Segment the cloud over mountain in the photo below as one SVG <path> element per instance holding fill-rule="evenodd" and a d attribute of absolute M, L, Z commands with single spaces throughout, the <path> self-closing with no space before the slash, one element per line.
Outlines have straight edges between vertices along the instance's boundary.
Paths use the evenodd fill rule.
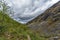
<path fill-rule="evenodd" d="M 59 1 L 60 0 L 5 0 L 5 3 L 9 4 L 7 5 L 10 6 L 10 9 L 15 12 L 8 15 L 12 16 L 10 17 L 17 21 L 24 24 L 25 23 L 26 23 L 31 20 L 33 19 L 42 13 L 50 7 Z"/>

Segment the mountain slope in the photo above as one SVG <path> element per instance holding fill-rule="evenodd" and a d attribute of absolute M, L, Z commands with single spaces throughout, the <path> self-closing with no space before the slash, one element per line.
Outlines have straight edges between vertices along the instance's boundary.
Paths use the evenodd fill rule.
<path fill-rule="evenodd" d="M 8 15 L 4 14 L 4 12 L 2 11 L 0 11 L 0 40 L 42 40 L 46 39 L 39 36 L 39 35 L 31 30 L 25 25 L 19 23 L 11 19 Z"/>
<path fill-rule="evenodd" d="M 42 14 L 37 17 L 31 21 L 27 23 L 28 27 L 29 27 L 33 30 L 34 30 L 40 34 L 40 36 L 47 37 L 53 37 L 60 36 L 60 1 L 48 9 Z"/>

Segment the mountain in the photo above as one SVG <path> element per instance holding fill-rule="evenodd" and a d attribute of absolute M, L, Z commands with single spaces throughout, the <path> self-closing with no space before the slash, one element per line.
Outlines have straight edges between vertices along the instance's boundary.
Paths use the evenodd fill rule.
<path fill-rule="evenodd" d="M 5 11 L 0 11 L 0 40 L 50 40 L 48 39 L 52 40 L 49 38 L 55 37 L 54 40 L 58 40 L 56 38 L 60 39 L 59 38 L 60 34 L 60 2 L 57 3 L 50 8 L 46 10 L 43 14 L 39 15 L 38 17 L 31 21 L 26 24 L 28 25 L 25 25 L 21 24 L 10 18 L 7 14 L 7 12 L 5 12 L 6 10 L 6 8 L 4 5 L 5 8 L 3 8 L 4 10 Z M 6 13 L 6 14 L 5 15 L 5 13 Z"/>
<path fill-rule="evenodd" d="M 47 9 L 59 1 L 60 0 L 4 0 L 4 4 L 5 2 L 6 4 L 9 8 L 8 10 L 9 14 L 8 12 L 9 16 L 12 16 L 10 17 L 17 21 L 23 24 L 25 24 L 30 21 L 36 17 L 40 14 L 42 13 Z M 2 1 L 3 0 L 1 0 L 1 1 Z M 11 11 L 11 12 L 10 13 L 10 11 Z"/>
<path fill-rule="evenodd" d="M 43 13 L 31 21 L 27 23 L 28 27 L 36 32 L 40 34 L 41 37 L 44 37 L 49 38 L 58 36 L 59 38 L 60 34 L 60 0 L 59 2 L 55 4 L 51 7 L 48 9 Z"/>
<path fill-rule="evenodd" d="M 0 40 L 44 40 L 45 38 L 40 37 L 38 33 L 36 33 L 28 28 L 27 25 L 24 25 L 17 22 L 12 19 L 6 14 L 5 13 L 4 11 L 0 11 Z"/>

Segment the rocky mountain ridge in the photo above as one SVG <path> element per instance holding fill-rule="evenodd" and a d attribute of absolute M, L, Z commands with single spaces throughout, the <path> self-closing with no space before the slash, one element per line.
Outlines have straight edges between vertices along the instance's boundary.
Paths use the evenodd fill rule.
<path fill-rule="evenodd" d="M 60 1 L 48 9 L 43 13 L 31 21 L 27 23 L 28 27 L 30 27 L 30 29 L 34 30 L 34 31 L 39 33 L 41 36 L 50 37 L 60 36 Z"/>

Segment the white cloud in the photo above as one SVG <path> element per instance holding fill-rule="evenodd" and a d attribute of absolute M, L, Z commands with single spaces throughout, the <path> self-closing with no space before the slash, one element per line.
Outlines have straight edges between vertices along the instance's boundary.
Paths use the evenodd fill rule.
<path fill-rule="evenodd" d="M 58 2 L 60 0 L 5 0 L 8 5 L 9 6 L 14 9 L 11 9 L 15 12 L 13 17 L 12 18 L 17 21 L 21 23 L 26 23 L 31 20 L 35 18 L 37 16 L 44 12 L 44 11 L 50 7 L 54 4 Z M 11 15 L 12 17 L 12 14 Z"/>

